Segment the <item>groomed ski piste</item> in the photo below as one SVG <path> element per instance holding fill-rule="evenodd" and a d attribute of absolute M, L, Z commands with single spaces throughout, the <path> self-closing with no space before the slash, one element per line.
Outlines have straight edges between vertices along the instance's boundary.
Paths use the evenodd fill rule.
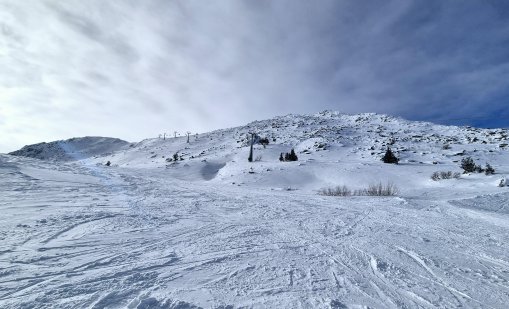
<path fill-rule="evenodd" d="M 290 115 L 251 123 L 245 126 L 196 135 L 172 137 L 147 139 L 137 143 L 129 143 L 114 139 L 89 137 L 29 146 L 11 155 L 0 155 L 0 308 L 406 308 L 507 308 L 509 299 L 509 187 L 500 187 L 499 183 L 509 172 L 508 130 L 434 125 L 375 114 L 349 115 L 326 111 L 315 115 Z M 397 196 L 326 196 L 318 194 L 321 189 L 345 185 L 354 191 L 379 182 L 394 184 L 398 190 Z M 491 164 L 496 174 L 473 173 L 461 174 L 458 179 L 431 180 L 431 175 L 438 171 L 462 172 L 459 161 L 470 155 L 478 165 Z M 254 162 L 248 162 L 250 133 L 269 138 L 269 145 L 254 144 Z M 400 159 L 399 164 L 385 164 L 380 160 L 388 145 Z M 294 162 L 279 162 L 279 156 L 294 148 L 299 159 Z"/>

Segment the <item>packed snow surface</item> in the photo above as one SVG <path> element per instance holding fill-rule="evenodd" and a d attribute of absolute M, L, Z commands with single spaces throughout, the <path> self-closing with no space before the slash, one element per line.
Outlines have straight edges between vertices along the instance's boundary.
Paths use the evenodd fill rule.
<path fill-rule="evenodd" d="M 509 187 L 498 187 L 500 181 L 508 172 L 507 131 L 440 126 L 372 114 L 352 115 L 326 112 L 311 116 L 287 116 L 190 137 L 156 138 L 81 157 L 51 156 L 51 149 L 42 148 L 52 161 L 9 155 L 0 156 L 0 308 L 398 308 L 507 308 L 509 293 Z M 318 195 L 320 188 L 342 185 L 357 189 L 379 182 L 393 182 L 399 189 L 398 196 L 384 197 L 353 196 L 333 197 Z M 432 181 L 429 176 L 436 171 L 460 172 L 459 161 L 466 156 L 472 156 L 479 165 L 490 163 L 496 170 L 496 175 L 464 174 L 458 179 Z M 249 131 L 270 139 L 269 146 L 256 145 L 254 151 L 255 162 L 246 162 L 249 151 Z M 379 159 L 389 144 L 400 159 L 400 165 L 383 164 Z M 278 162 L 280 152 L 289 152 L 293 147 L 300 159 L 295 162 Z M 84 153 L 90 153 L 85 142 L 81 147 Z"/>

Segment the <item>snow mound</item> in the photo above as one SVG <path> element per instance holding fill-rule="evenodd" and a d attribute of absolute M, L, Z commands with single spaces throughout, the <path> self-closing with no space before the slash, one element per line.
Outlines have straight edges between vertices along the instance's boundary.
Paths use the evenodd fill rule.
<path fill-rule="evenodd" d="M 489 194 L 477 196 L 473 198 L 453 201 L 449 202 L 452 204 L 459 207 L 490 212 L 494 212 L 504 214 L 509 214 L 509 193 L 502 193 L 500 194 Z"/>
<path fill-rule="evenodd" d="M 79 160 L 95 156 L 101 156 L 108 155 L 127 147 L 129 143 L 121 139 L 105 137 L 96 137 L 86 136 L 88 137 L 74 138 L 46 143 L 45 142 L 31 145 L 24 146 L 22 149 L 9 153 L 11 155 L 28 157 L 45 160 L 51 160 L 68 161 Z"/>
<path fill-rule="evenodd" d="M 212 180 L 216 177 L 223 167 L 227 164 L 223 162 L 211 162 L 205 161 L 203 162 L 198 162 L 184 163 L 180 162 L 171 164 L 167 166 L 167 174 L 177 179 L 189 181 L 208 181 Z"/>

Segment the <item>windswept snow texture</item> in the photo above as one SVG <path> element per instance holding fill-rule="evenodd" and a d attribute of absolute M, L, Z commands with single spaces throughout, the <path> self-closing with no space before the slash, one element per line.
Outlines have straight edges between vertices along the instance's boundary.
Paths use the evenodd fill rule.
<path fill-rule="evenodd" d="M 68 162 L 0 155 L 0 308 L 379 308 L 506 308 L 509 297 L 509 211 L 509 187 L 497 187 L 500 178 L 508 172 L 509 154 L 500 144 L 506 143 L 507 131 L 436 126 L 377 115 L 350 116 L 332 113 L 312 116 L 287 116 L 232 129 L 193 136 L 188 144 L 185 137 L 147 140 L 104 156 Z M 379 181 L 392 180 L 401 189 L 398 197 L 326 197 L 317 194 L 317 188 L 344 184 L 354 189 Z M 498 172 L 494 175 L 473 174 L 435 182 L 430 179 L 432 172 L 444 170 L 459 171 L 458 162 L 464 154 L 477 158 L 478 163 L 489 162 Z M 255 146 L 255 157 L 262 155 L 259 161 L 248 163 L 247 131 L 256 129 L 272 141 L 267 147 Z M 400 166 L 383 164 L 380 160 L 384 145 L 389 143 L 402 159 Z M 288 151 L 296 148 L 299 162 L 278 162 L 279 153 Z M 179 161 L 168 160 L 179 153 Z M 442 149 L 446 142 L 452 149 Z"/>
<path fill-rule="evenodd" d="M 83 137 L 81 138 L 74 138 L 66 140 L 47 143 L 41 143 L 32 145 L 28 145 L 19 150 L 9 153 L 11 155 L 28 157 L 46 160 L 64 160 L 62 161 L 79 160 L 100 155 L 107 155 L 126 147 L 129 143 L 120 139 L 103 137 Z"/>

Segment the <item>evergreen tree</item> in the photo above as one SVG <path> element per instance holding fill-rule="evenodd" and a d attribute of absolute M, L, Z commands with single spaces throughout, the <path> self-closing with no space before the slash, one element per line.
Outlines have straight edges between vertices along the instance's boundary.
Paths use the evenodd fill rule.
<path fill-rule="evenodd" d="M 475 168 L 475 172 L 479 173 L 483 173 L 484 171 L 484 170 L 480 165 L 476 165 Z"/>
<path fill-rule="evenodd" d="M 476 164 L 475 164 L 473 159 L 470 157 L 466 157 L 461 160 L 461 164 L 460 167 L 464 170 L 464 174 L 469 173 L 475 172 L 477 168 Z"/>
<path fill-rule="evenodd" d="M 280 154 L 279 160 L 282 161 L 298 161 L 298 158 L 294 150 L 295 149 L 291 149 L 290 153 L 285 153 L 283 158 L 283 153 Z"/>
<path fill-rule="evenodd" d="M 488 163 L 487 162 L 484 172 L 485 170 L 485 175 L 491 175 L 495 173 L 495 169 Z"/>
<path fill-rule="evenodd" d="M 289 156 L 289 161 L 297 161 L 298 159 L 297 155 L 295 153 L 294 149 L 292 148 L 290 153 Z"/>
<path fill-rule="evenodd" d="M 394 164 L 398 164 L 399 160 L 399 158 L 397 158 L 389 147 L 388 147 L 386 152 L 382 160 L 385 163 Z"/>

